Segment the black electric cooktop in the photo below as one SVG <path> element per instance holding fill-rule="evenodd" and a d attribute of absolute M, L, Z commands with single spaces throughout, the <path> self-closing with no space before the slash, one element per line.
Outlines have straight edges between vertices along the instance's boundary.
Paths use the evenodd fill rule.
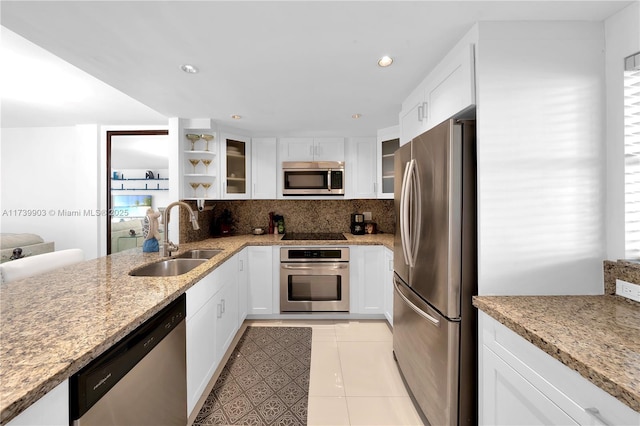
<path fill-rule="evenodd" d="M 282 240 L 346 240 L 347 238 L 341 233 L 298 233 L 288 232 L 283 236 Z"/>

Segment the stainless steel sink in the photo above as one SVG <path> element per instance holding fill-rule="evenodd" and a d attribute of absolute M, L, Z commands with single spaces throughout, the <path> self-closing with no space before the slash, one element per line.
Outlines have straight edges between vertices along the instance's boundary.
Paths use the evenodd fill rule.
<path fill-rule="evenodd" d="M 129 272 L 129 275 L 134 276 L 143 276 L 164 277 L 181 275 L 188 272 L 207 261 L 206 259 L 180 258 L 172 258 L 150 264 L 133 270 Z"/>
<path fill-rule="evenodd" d="M 185 252 L 175 257 L 181 259 L 210 259 L 219 253 L 223 251 L 222 249 L 194 249 Z"/>

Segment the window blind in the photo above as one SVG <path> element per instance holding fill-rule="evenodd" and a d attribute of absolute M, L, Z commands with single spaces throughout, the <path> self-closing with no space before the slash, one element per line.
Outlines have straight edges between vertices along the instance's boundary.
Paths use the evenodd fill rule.
<path fill-rule="evenodd" d="M 630 259 L 640 259 L 640 52 L 625 59 L 624 84 L 624 117 L 625 171 L 625 258 Z"/>

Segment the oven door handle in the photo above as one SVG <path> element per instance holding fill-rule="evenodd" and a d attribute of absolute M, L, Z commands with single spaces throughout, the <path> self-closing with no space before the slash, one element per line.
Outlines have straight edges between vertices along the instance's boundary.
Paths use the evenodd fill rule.
<path fill-rule="evenodd" d="M 319 262 L 312 265 L 304 264 L 281 264 L 281 269 L 298 270 L 302 270 L 323 269 L 347 269 L 349 265 L 340 263 L 323 263 Z"/>

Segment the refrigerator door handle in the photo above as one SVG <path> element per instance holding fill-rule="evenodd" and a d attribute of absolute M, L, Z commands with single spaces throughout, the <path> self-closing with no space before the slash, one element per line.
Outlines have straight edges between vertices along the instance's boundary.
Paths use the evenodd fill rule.
<path fill-rule="evenodd" d="M 412 160 L 413 165 L 410 170 L 411 192 L 412 214 L 412 218 L 410 238 L 410 247 L 411 265 L 414 267 L 417 261 L 417 256 L 420 240 L 422 213 L 422 206 L 420 180 L 418 174 L 418 165 L 416 160 Z"/>
<path fill-rule="evenodd" d="M 416 243 L 417 234 L 415 235 L 414 227 L 414 222 L 420 219 L 416 216 L 414 195 L 415 179 L 415 174 L 416 160 L 412 159 L 409 163 L 406 172 L 406 181 L 405 190 L 403 196 L 404 214 L 403 218 L 405 223 L 405 229 L 403 230 L 405 235 L 405 242 L 404 249 L 407 259 L 407 263 L 411 268 L 415 267 L 415 254 L 413 249 Z"/>
<path fill-rule="evenodd" d="M 395 289 L 398 295 L 403 299 L 407 306 L 411 308 L 414 312 L 430 322 L 436 326 L 439 326 L 440 320 L 430 315 L 422 310 L 410 301 L 403 293 L 396 280 L 394 283 Z"/>
<path fill-rule="evenodd" d="M 410 163 L 405 164 L 400 196 L 400 231 L 401 243 L 405 264 L 409 266 L 408 245 L 409 232 L 408 221 L 409 194 L 407 194 L 409 169 Z"/>

